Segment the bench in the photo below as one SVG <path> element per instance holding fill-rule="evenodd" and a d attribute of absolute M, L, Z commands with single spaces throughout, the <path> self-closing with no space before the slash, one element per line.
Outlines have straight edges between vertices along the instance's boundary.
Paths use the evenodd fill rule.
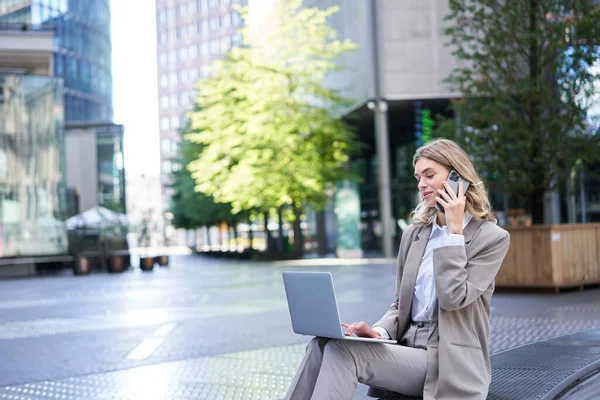
<path fill-rule="evenodd" d="M 569 392 L 575 387 L 591 379 L 600 372 L 600 329 L 592 329 L 534 343 L 493 354 L 491 358 L 492 372 L 492 380 L 487 400 L 525 400 L 529 399 L 544 400 L 554 399 L 559 397 L 577 399 L 576 395 L 570 396 Z M 416 398 L 395 394 L 383 395 L 379 400 L 407 400 Z M 596 379 L 591 385 L 598 385 L 596 393 L 600 393 L 600 380 Z"/>

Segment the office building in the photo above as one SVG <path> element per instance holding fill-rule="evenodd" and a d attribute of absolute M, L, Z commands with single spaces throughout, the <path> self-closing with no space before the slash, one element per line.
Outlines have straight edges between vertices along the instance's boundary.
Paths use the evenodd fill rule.
<path fill-rule="evenodd" d="M 55 76 L 64 78 L 65 114 L 65 121 L 112 121 L 113 116 L 112 93 L 112 61 L 110 15 L 109 0 L 0 0 L 0 24 L 13 24 L 25 29 L 45 25 L 53 26 L 55 30 L 52 67 Z"/>
<path fill-rule="evenodd" d="M 157 50 L 160 135 L 161 182 L 163 210 L 169 209 L 172 190 L 169 186 L 171 182 L 171 172 L 182 167 L 176 159 L 180 137 L 179 129 L 186 125 L 186 112 L 193 109 L 197 81 L 210 75 L 210 63 L 220 58 L 233 46 L 239 43 L 240 39 L 237 29 L 241 26 L 241 18 L 233 6 L 246 4 L 246 0 L 156 0 Z"/>
<path fill-rule="evenodd" d="M 49 255 L 65 253 L 68 245 L 65 227 L 63 221 L 66 215 L 65 180 L 63 84 L 61 79 L 52 76 L 52 61 L 54 33 L 51 29 L 24 30 L 3 26 L 0 29 L 0 257 L 32 255 Z"/>

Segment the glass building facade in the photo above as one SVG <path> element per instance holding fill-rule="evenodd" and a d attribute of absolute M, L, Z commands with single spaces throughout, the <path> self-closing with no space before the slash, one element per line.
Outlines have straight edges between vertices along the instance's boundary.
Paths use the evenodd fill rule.
<path fill-rule="evenodd" d="M 65 253 L 67 249 L 66 230 L 63 221 L 65 210 L 64 186 L 65 182 L 63 85 L 61 80 L 53 77 L 26 75 L 8 75 L 0 74 L 0 257 L 27 255 L 44 255 Z"/>
<path fill-rule="evenodd" d="M 125 182 L 125 176 L 123 152 L 123 127 L 120 125 L 112 125 L 96 131 L 97 145 L 98 177 L 98 204 L 104 207 L 120 213 L 126 213 Z"/>
<path fill-rule="evenodd" d="M 65 91 L 64 95 L 65 117 L 66 121 L 113 121 L 112 86 L 111 32 L 109 0 L 0 0 L 0 24 L 37 25 L 49 24 L 56 27 L 54 50 L 54 75 L 64 79 Z"/>

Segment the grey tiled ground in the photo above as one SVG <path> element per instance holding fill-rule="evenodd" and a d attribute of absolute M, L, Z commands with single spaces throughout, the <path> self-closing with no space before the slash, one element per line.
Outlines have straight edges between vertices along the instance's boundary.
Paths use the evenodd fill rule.
<path fill-rule="evenodd" d="M 309 338 L 294 335 L 291 328 L 281 278 L 281 271 L 301 268 L 207 260 L 196 256 L 173 258 L 171 267 L 143 274 L 136 268 L 119 275 L 97 274 L 81 277 L 63 276 L 0 281 L 0 399 L 281 399 Z M 600 289 L 553 294 L 496 294 L 493 301 L 492 337 L 491 350 L 496 352 L 542 339 L 600 326 Z M 386 310 L 393 297 L 395 274 L 393 265 L 304 267 L 300 269 L 327 270 L 333 273 L 342 319 L 374 321 Z M 159 347 L 144 360 L 132 360 L 127 357 L 143 340 L 163 338 Z M 356 398 L 363 398 L 365 390 L 361 385 Z"/>

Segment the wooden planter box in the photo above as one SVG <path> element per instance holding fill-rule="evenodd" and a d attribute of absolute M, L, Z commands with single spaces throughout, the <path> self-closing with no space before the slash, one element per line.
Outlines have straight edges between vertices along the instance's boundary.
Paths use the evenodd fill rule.
<path fill-rule="evenodd" d="M 563 288 L 581 287 L 600 283 L 600 224 L 577 224 L 543 225 L 526 228 L 507 228 L 511 235 L 511 243 L 510 248 L 496 279 L 496 287 L 501 288 L 552 288 L 557 291 Z"/>

